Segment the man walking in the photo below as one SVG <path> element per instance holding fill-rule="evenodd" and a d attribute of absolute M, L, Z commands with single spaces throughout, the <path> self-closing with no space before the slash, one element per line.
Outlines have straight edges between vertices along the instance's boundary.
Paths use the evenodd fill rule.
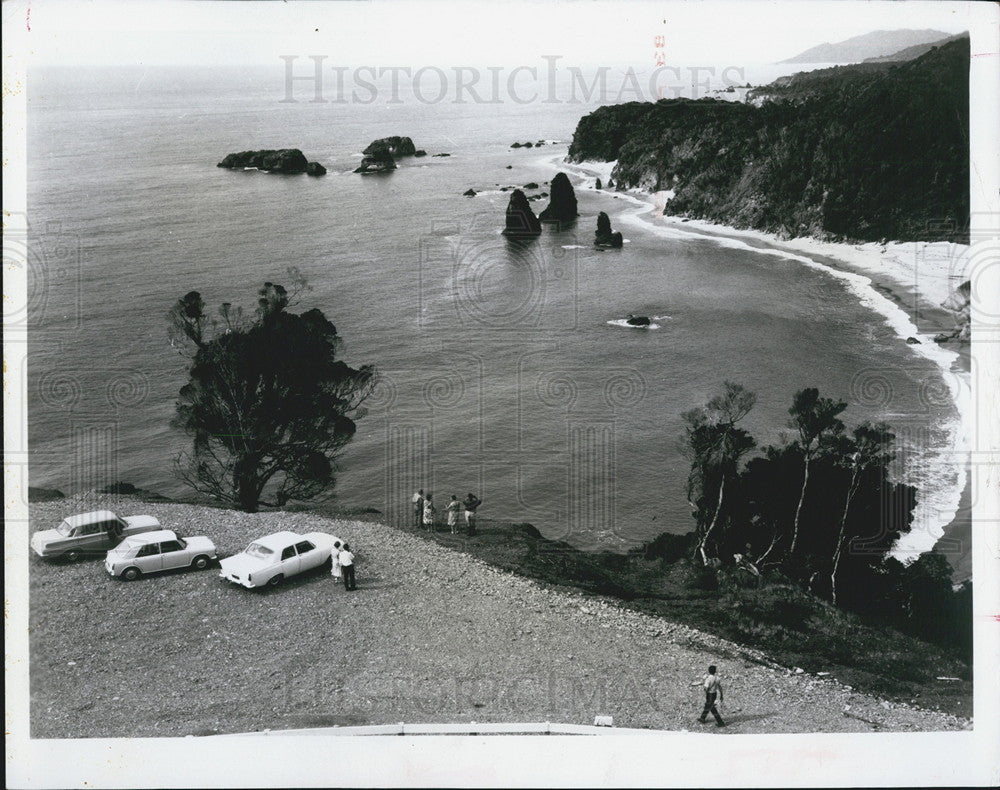
<path fill-rule="evenodd" d="M 475 535 L 476 510 L 483 502 L 470 491 L 463 503 L 464 509 L 465 521 L 468 535 L 471 536 Z"/>
<path fill-rule="evenodd" d="M 424 493 L 423 489 L 419 489 L 419 491 L 413 494 L 411 498 L 411 501 L 413 509 L 414 527 L 418 529 L 421 527 L 423 513 L 424 499 Z"/>
<path fill-rule="evenodd" d="M 343 576 L 345 590 L 352 591 L 356 589 L 355 579 L 354 556 L 350 549 L 349 545 L 345 542 L 339 554 L 339 563 Z"/>
<path fill-rule="evenodd" d="M 719 713 L 716 707 L 716 697 L 720 703 L 723 701 L 723 690 L 721 682 L 717 674 L 717 667 L 711 664 L 708 668 L 708 673 L 701 684 L 705 691 L 705 701 L 703 710 L 699 721 L 705 724 L 708 713 L 712 713 L 719 727 L 725 726 L 724 722 Z"/>

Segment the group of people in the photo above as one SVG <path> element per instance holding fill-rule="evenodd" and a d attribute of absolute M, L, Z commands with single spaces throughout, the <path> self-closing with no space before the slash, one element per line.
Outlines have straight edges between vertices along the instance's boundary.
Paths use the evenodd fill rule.
<path fill-rule="evenodd" d="M 331 557 L 332 561 L 331 574 L 336 582 L 342 579 L 346 590 L 351 591 L 356 590 L 355 573 L 354 563 L 356 559 L 351 551 L 348 543 L 337 540 L 334 545 Z"/>
<path fill-rule="evenodd" d="M 452 495 L 450 500 L 444 507 L 447 524 L 452 534 L 457 534 L 458 530 L 460 512 L 464 513 L 464 518 L 466 530 L 469 536 L 475 535 L 476 525 L 476 511 L 483 502 L 470 491 L 464 501 L 459 501 L 456 495 Z M 415 528 L 434 529 L 436 524 L 436 507 L 433 501 L 433 494 L 422 489 L 412 495 L 411 501 L 413 506 L 413 524 Z"/>

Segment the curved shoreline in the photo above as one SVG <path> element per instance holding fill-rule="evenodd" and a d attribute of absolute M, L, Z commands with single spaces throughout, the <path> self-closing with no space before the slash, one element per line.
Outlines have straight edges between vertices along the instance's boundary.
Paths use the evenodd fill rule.
<path fill-rule="evenodd" d="M 958 416 L 942 426 L 949 434 L 948 451 L 940 453 L 948 478 L 955 480 L 951 486 L 920 497 L 912 521 L 914 528 L 899 539 L 891 555 L 904 562 L 928 551 L 965 527 L 959 515 L 969 497 L 968 464 L 965 459 L 969 447 L 967 431 L 972 408 L 969 349 L 954 350 L 937 345 L 932 335 L 920 330 L 916 322 L 928 314 L 944 317 L 948 311 L 940 304 L 948 298 L 951 272 L 961 267 L 950 264 L 947 276 L 941 277 L 941 258 L 952 264 L 960 263 L 968 246 L 941 242 L 934 245 L 919 242 L 891 243 L 895 270 L 879 266 L 890 246 L 873 243 L 858 245 L 824 242 L 809 238 L 783 240 L 762 231 L 740 229 L 699 220 L 660 214 L 669 199 L 669 192 L 650 193 L 635 189 L 611 193 L 636 209 L 622 212 L 619 221 L 653 231 L 656 235 L 680 238 L 701 237 L 725 246 L 791 259 L 835 278 L 868 309 L 878 315 L 905 344 L 911 336 L 920 342 L 908 345 L 912 351 L 937 366 Z M 591 183 L 598 177 L 606 184 L 615 162 L 568 163 L 559 157 L 547 156 L 537 162 L 548 169 L 564 168 Z M 925 289 L 916 278 L 917 261 L 930 245 L 937 254 L 937 270 L 924 276 Z M 899 248 L 913 257 L 914 265 L 907 280 L 907 268 L 898 260 Z M 971 568 L 954 568 L 956 580 L 971 577 Z"/>

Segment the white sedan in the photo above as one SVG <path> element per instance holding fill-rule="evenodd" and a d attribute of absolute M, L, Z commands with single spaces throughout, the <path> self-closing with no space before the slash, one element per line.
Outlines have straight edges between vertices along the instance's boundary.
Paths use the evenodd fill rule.
<path fill-rule="evenodd" d="M 178 568 L 204 569 L 217 558 L 216 549 L 211 540 L 203 536 L 182 538 L 171 530 L 159 530 L 135 535 L 127 538 L 106 554 L 105 566 L 108 574 L 130 581 L 147 574 Z"/>
<path fill-rule="evenodd" d="M 282 531 L 260 538 L 249 545 L 243 552 L 221 560 L 221 578 L 248 588 L 261 587 L 267 585 L 276 586 L 289 577 L 329 564 L 334 547 L 343 544 L 340 539 L 329 534 L 316 532 L 303 535 L 287 531 Z"/>

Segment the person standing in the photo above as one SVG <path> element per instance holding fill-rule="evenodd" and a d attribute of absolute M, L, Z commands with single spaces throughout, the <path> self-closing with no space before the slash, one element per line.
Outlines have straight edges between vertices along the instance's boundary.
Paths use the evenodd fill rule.
<path fill-rule="evenodd" d="M 472 537 L 475 533 L 476 510 L 483 502 L 470 491 L 463 503 L 464 509 L 465 521 L 468 535 Z"/>
<path fill-rule="evenodd" d="M 726 726 L 716 707 L 716 697 L 720 703 L 723 701 L 723 690 L 721 682 L 717 674 L 717 667 L 711 664 L 708 668 L 708 673 L 704 678 L 701 684 L 705 691 L 705 700 L 704 707 L 699 720 L 702 724 L 706 721 L 706 717 L 710 712 L 714 717 L 718 727 Z"/>
<path fill-rule="evenodd" d="M 411 502 L 413 507 L 413 524 L 415 528 L 420 528 L 422 521 L 424 502 L 424 493 L 423 489 L 419 489 L 418 492 L 414 493 L 411 498 Z"/>
<path fill-rule="evenodd" d="M 447 523 L 449 527 L 451 534 L 457 534 L 459 511 L 462 505 L 457 499 L 457 495 L 452 495 L 451 500 L 446 507 Z"/>
<path fill-rule="evenodd" d="M 424 528 L 429 529 L 433 531 L 435 518 L 435 509 L 432 500 L 432 493 L 428 493 L 424 499 L 422 519 Z"/>
<path fill-rule="evenodd" d="M 342 570 L 345 589 L 351 591 L 356 589 L 355 577 L 354 556 L 350 549 L 349 545 L 345 542 L 339 554 L 339 564 Z"/>
<path fill-rule="evenodd" d="M 335 541 L 333 550 L 331 554 L 331 575 L 335 581 L 339 583 L 342 577 L 342 571 L 339 558 L 341 549 L 341 542 L 339 541 Z"/>

